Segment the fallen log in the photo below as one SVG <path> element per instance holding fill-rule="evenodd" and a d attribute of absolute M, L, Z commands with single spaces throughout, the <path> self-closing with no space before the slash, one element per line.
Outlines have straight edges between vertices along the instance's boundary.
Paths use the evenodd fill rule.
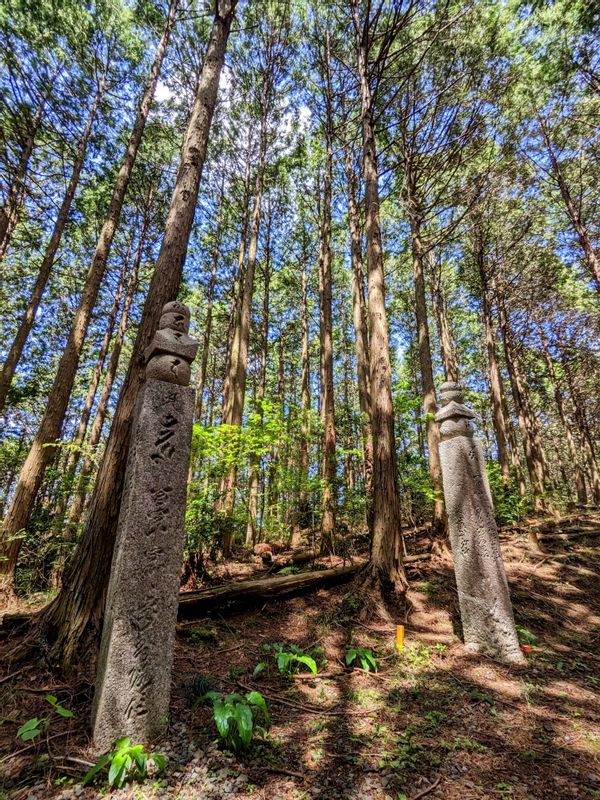
<path fill-rule="evenodd" d="M 311 550 L 309 551 L 300 551 L 293 554 L 287 558 L 274 558 L 271 570 L 275 572 L 285 568 L 299 566 L 306 564 L 318 558 L 318 554 Z"/>
<path fill-rule="evenodd" d="M 196 591 L 180 593 L 178 619 L 192 619 L 214 609 L 242 603 L 245 605 L 304 592 L 350 581 L 365 564 L 360 563 L 353 565 L 339 568 L 303 573 L 287 576 L 277 576 L 264 579 L 242 581 Z"/>
<path fill-rule="evenodd" d="M 575 539 L 588 537 L 592 538 L 596 536 L 600 535 L 600 530 L 597 529 L 593 530 L 589 530 L 573 529 L 573 532 L 568 532 L 565 530 L 558 533 L 543 533 L 542 536 L 544 541 L 555 541 L 553 540 L 562 541 L 571 541 Z"/>

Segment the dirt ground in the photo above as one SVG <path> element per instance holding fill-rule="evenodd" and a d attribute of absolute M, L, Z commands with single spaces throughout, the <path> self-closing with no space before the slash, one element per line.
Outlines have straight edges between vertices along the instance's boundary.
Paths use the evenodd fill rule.
<path fill-rule="evenodd" d="M 407 623 L 404 652 L 396 652 L 394 624 L 360 623 L 351 584 L 178 625 L 169 734 L 153 748 L 169 758 L 165 775 L 118 791 L 80 786 L 90 758 L 88 731 L 92 686 L 83 676 L 75 685 L 67 685 L 36 661 L 21 669 L 10 663 L 11 641 L 0 649 L 0 799 L 33 800 L 84 798 L 172 799 L 213 798 L 368 800 L 509 798 L 539 800 L 600 799 L 600 672 L 599 515 L 588 514 L 544 524 L 541 539 L 545 554 L 533 550 L 525 527 L 501 533 L 517 624 L 536 637 L 525 668 L 507 668 L 482 657 L 467 654 L 458 637 L 458 606 L 450 559 L 426 559 L 407 568 L 417 607 Z M 266 699 L 273 722 L 267 737 L 238 758 L 219 748 L 209 708 L 192 704 L 196 690 L 209 682 L 224 693 L 257 689 Z M 321 676 L 284 677 L 263 645 L 292 642 L 307 651 L 322 648 Z M 32 747 L 16 739 L 16 729 L 29 718 L 49 712 L 43 696 L 50 691 L 76 715 L 71 719 L 56 718 Z M 345 669 L 343 662 L 349 644 L 371 648 L 379 666 L 377 674 Z M 227 567 L 230 577 L 241 578 L 262 567 L 242 564 Z M 252 673 L 259 661 L 269 664 L 255 678 Z"/>

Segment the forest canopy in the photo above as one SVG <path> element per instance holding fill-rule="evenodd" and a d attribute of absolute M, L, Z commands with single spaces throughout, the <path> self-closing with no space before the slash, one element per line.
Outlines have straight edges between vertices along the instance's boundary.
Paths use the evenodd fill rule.
<path fill-rule="evenodd" d="M 35 3 L 5 0 L 0 10 L 0 182 L 0 300 L 2 332 L 0 495 L 4 513 L 1 566 L 4 596 L 57 592 L 67 569 L 85 581 L 94 551 L 98 603 L 108 577 L 134 401 L 143 378 L 143 352 L 158 324 L 162 304 L 176 298 L 189 305 L 201 352 L 193 367 L 196 402 L 186 517 L 186 567 L 257 542 L 308 544 L 324 553 L 342 552 L 354 536 L 372 536 L 372 559 L 399 590 L 406 584 L 391 543 L 398 527 L 427 525 L 441 546 L 447 537 L 436 416 L 442 382 L 459 380 L 478 421 L 498 523 L 516 523 L 528 512 L 555 512 L 600 501 L 598 367 L 600 267 L 598 217 L 600 81 L 597 8 L 592 2 L 285 2 L 157 2 Z"/>

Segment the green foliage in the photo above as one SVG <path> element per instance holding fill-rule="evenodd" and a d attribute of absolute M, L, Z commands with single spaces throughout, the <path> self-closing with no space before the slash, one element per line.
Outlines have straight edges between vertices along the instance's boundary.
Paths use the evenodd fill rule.
<path fill-rule="evenodd" d="M 212 676 L 202 673 L 197 673 L 184 687 L 184 693 L 190 705 L 195 706 L 200 698 L 216 688 L 216 682 Z"/>
<path fill-rule="evenodd" d="M 494 460 L 488 460 L 486 463 L 486 468 L 495 511 L 496 519 L 499 525 L 508 524 L 515 524 L 521 520 L 526 511 L 527 503 L 526 499 L 519 494 L 514 477 L 510 488 L 506 488 L 498 462 Z"/>
<path fill-rule="evenodd" d="M 166 758 L 158 753 L 147 753 L 142 744 L 132 745 L 130 737 L 123 737 L 115 742 L 112 750 L 108 753 L 101 756 L 96 763 L 88 772 L 82 782 L 82 786 L 94 781 L 104 772 L 107 771 L 106 781 L 111 788 L 121 789 L 126 782 L 135 781 L 143 782 L 149 775 L 151 766 L 155 767 L 157 774 L 164 772 L 166 765 Z"/>
<path fill-rule="evenodd" d="M 42 731 L 49 727 L 52 716 L 38 718 L 36 717 L 30 719 L 20 726 L 16 735 L 23 741 L 28 741 L 32 740 L 42 733 Z M 74 715 L 72 711 L 59 704 L 56 696 L 49 694 L 44 699 L 52 708 L 56 714 L 64 718 L 72 718 Z"/>
<path fill-rule="evenodd" d="M 218 692 L 211 691 L 199 698 L 199 702 L 206 700 L 211 700 L 213 704 L 213 718 L 220 737 L 225 746 L 236 753 L 240 753 L 249 749 L 254 732 L 264 737 L 270 725 L 270 718 L 267 705 L 263 696 L 258 691 L 252 691 L 243 696 L 237 693 L 230 694 L 223 698 Z M 256 725 L 256 719 L 260 716 L 265 726 Z"/>
<path fill-rule="evenodd" d="M 520 644 L 521 643 L 535 646 L 539 644 L 539 640 L 537 636 L 527 629 L 517 624 L 515 626 L 518 636 Z"/>
<path fill-rule="evenodd" d="M 301 648 L 294 644 L 288 644 L 274 643 L 271 645 L 265 645 L 263 649 L 272 651 L 277 667 L 281 673 L 290 676 L 296 673 L 309 671 L 313 674 L 317 674 L 318 668 L 317 663 L 317 659 L 322 657 L 322 650 L 319 648 L 314 648 L 306 654 Z"/>
<path fill-rule="evenodd" d="M 358 662 L 363 670 L 377 672 L 378 666 L 371 650 L 367 648 L 353 646 L 346 651 L 345 658 L 345 662 L 348 667 Z"/>
<path fill-rule="evenodd" d="M 17 737 L 25 741 L 31 740 L 38 736 L 43 730 L 45 720 L 36 717 L 30 719 L 17 729 Z"/>
<path fill-rule="evenodd" d="M 426 646 L 419 642 L 414 643 L 405 648 L 403 655 L 404 660 L 415 670 L 419 670 L 429 665 L 431 660 L 432 652 L 436 652 L 443 653 L 446 649 L 446 645 L 438 644 L 431 646 Z"/>

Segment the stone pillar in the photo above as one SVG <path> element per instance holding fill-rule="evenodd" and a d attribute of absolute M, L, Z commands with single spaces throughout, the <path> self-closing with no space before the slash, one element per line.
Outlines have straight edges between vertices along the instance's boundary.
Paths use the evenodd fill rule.
<path fill-rule="evenodd" d="M 189 311 L 182 303 L 172 302 L 164 306 L 158 330 L 146 352 L 146 380 L 137 399 L 107 599 L 92 715 L 94 743 L 103 752 L 118 738 L 127 735 L 136 743 L 146 743 L 164 731 L 168 719 L 173 651 L 179 592 L 179 578 L 182 559 L 187 478 L 190 454 L 194 401 L 194 390 L 189 388 L 190 364 L 196 354 L 198 343 L 187 334 L 189 326 Z"/>
<path fill-rule="evenodd" d="M 500 547 L 491 494 L 481 444 L 474 438 L 471 421 L 476 416 L 463 402 L 463 392 L 457 383 L 447 382 L 440 387 L 442 408 L 436 416 L 441 435 L 440 450 L 444 495 L 448 519 L 465 645 L 468 650 L 484 654 L 504 663 L 523 664 L 525 660 L 519 645 Z"/>

